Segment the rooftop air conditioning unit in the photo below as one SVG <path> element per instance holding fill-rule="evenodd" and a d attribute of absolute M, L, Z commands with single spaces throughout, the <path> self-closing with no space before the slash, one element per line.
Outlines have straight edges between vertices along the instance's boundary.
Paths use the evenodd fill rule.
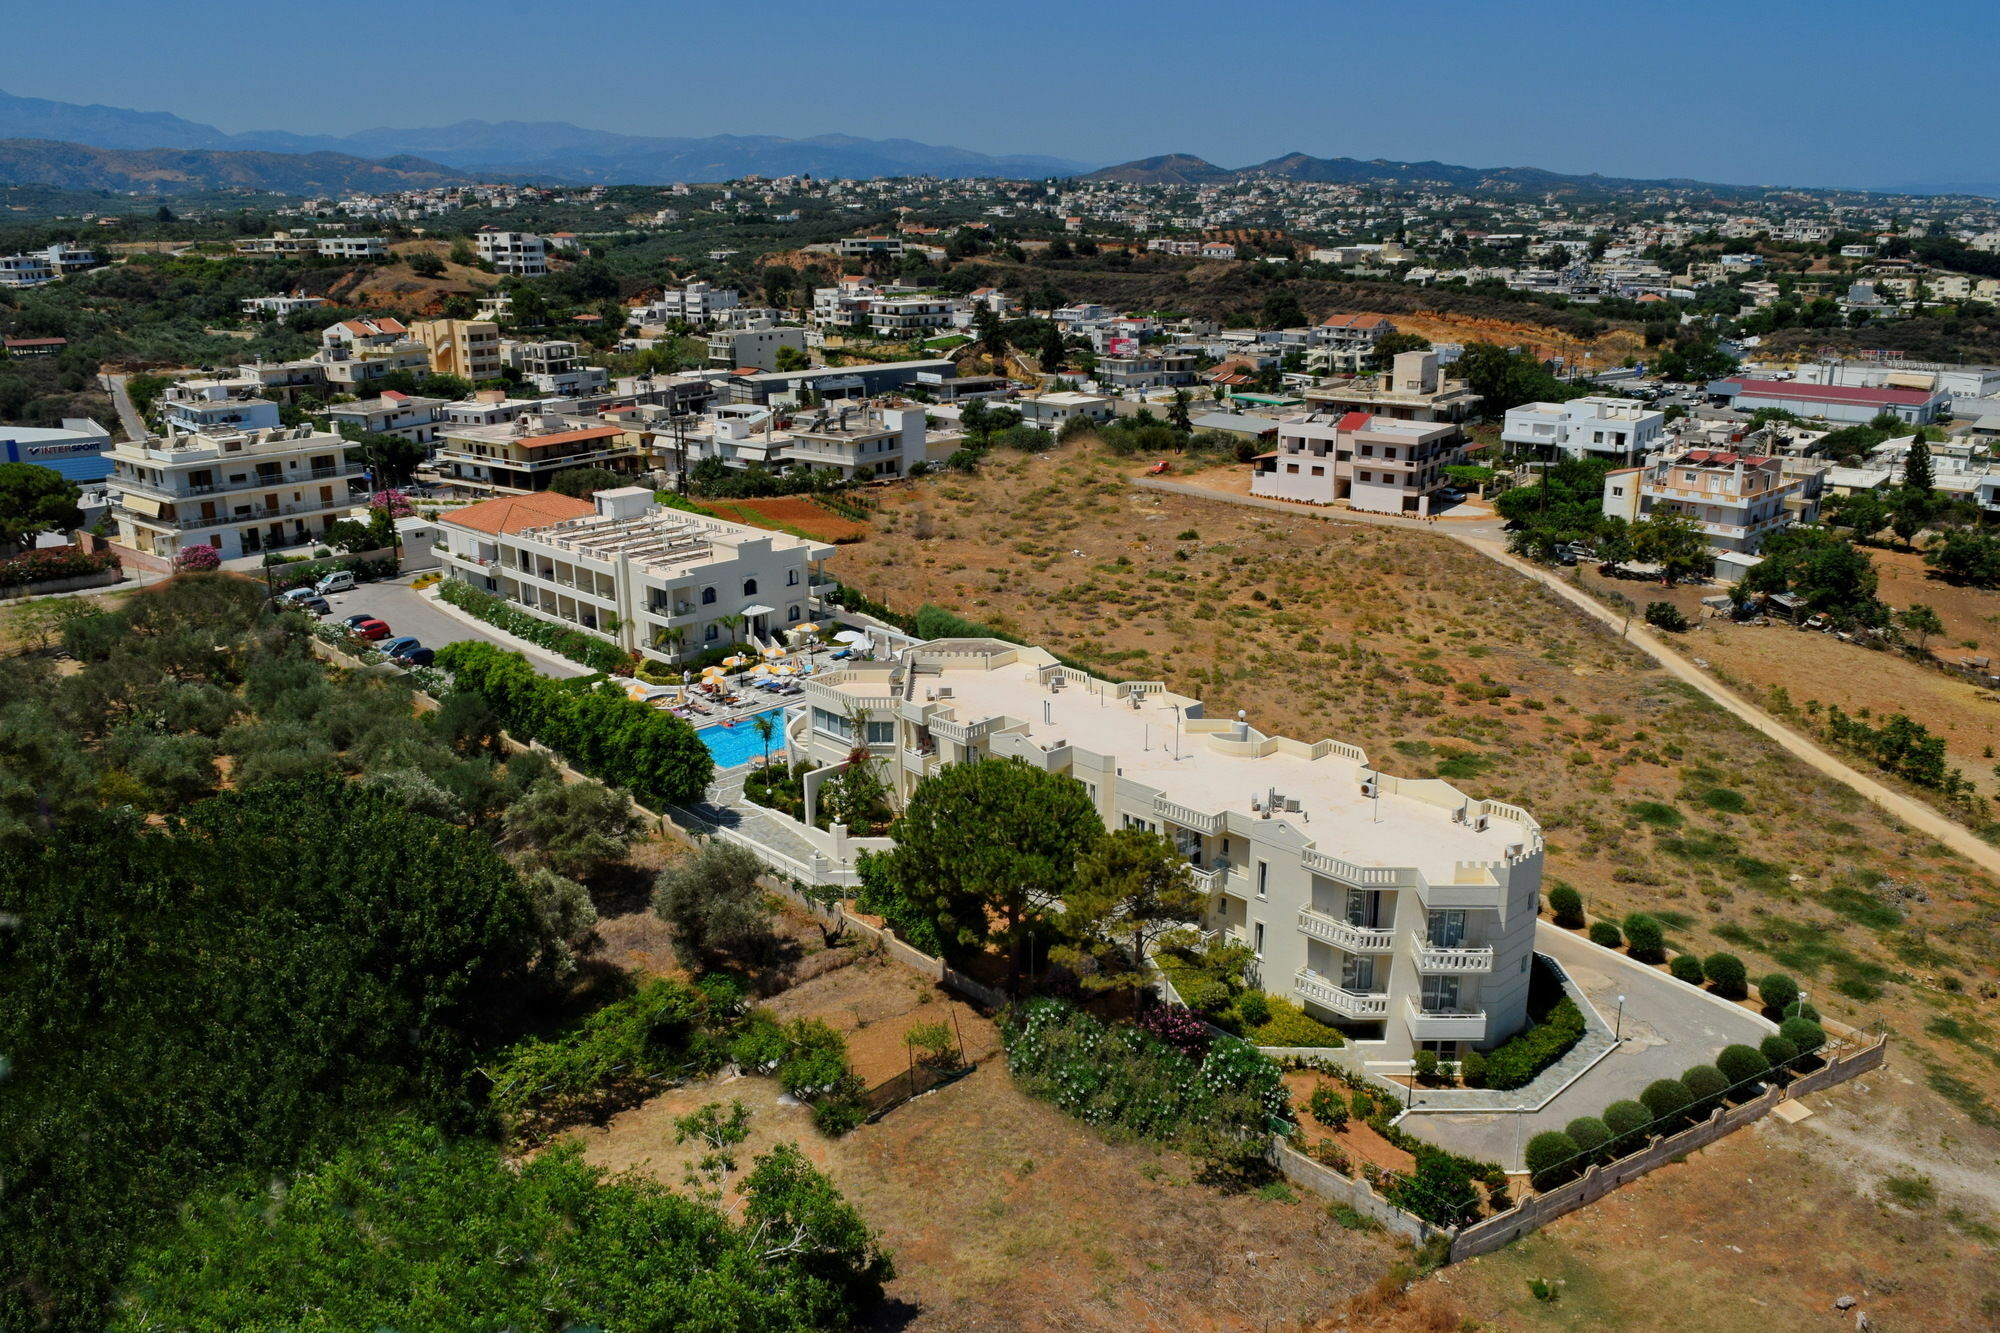
<path fill-rule="evenodd" d="M 1360 787 L 1362 799 L 1376 799 L 1378 792 L 1378 788 L 1376 782 L 1372 780 L 1363 780 Z"/>
<path fill-rule="evenodd" d="M 953 687 L 945 686 L 939 686 L 936 691 L 937 698 L 942 699 L 950 699 L 954 697 L 954 691 Z"/>
<path fill-rule="evenodd" d="M 1468 817 L 1468 810 L 1466 806 L 1462 805 L 1453 810 L 1452 815 L 1452 819 L 1454 823 L 1465 823 Z"/>
<path fill-rule="evenodd" d="M 1471 826 L 1475 832 L 1486 832 L 1490 823 L 1490 817 L 1483 813 L 1472 817 Z"/>

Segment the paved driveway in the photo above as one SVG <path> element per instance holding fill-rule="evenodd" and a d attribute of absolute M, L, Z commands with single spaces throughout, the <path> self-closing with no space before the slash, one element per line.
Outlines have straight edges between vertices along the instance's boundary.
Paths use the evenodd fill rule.
<path fill-rule="evenodd" d="M 1542 922 L 1537 925 L 1536 949 L 1556 960 L 1597 1009 L 1606 1024 L 1616 1025 L 1622 1038 L 1615 1049 L 1536 1112 L 1427 1114 L 1419 1107 L 1403 1123 L 1408 1130 L 1447 1148 L 1518 1170 L 1522 1147 L 1538 1132 L 1561 1129 L 1577 1116 L 1597 1115 L 1614 1100 L 1633 1099 L 1653 1080 L 1678 1076 L 1689 1067 L 1711 1061 L 1722 1048 L 1733 1043 L 1756 1044 L 1775 1027 L 1752 1011 L 1718 1000 L 1661 972 L 1597 948 L 1570 932 Z M 1625 996 L 1621 1022 L 1618 996 Z"/>
<path fill-rule="evenodd" d="M 433 649 L 458 641 L 484 641 L 523 653 L 538 671 L 550 676 L 567 677 L 587 674 L 587 668 L 528 645 L 457 614 L 409 586 L 409 575 L 399 580 L 361 584 L 351 591 L 332 595 L 327 599 L 333 608 L 331 618 L 337 620 L 356 614 L 372 614 L 388 623 L 394 635 L 412 635 Z"/>

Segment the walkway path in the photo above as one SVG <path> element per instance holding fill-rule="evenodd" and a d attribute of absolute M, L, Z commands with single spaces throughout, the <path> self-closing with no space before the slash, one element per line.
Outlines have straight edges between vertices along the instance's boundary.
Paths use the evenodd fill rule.
<path fill-rule="evenodd" d="M 136 410 L 129 396 L 126 385 L 128 377 L 122 374 L 105 374 L 100 377 L 111 397 L 126 439 L 130 441 L 141 441 L 148 437 L 144 422 Z"/>
<path fill-rule="evenodd" d="M 1580 610 L 1614 630 L 1671 675 L 1684 682 L 1821 773 L 1843 783 L 1894 818 L 1931 837 L 1988 872 L 2000 876 L 2000 851 L 1939 811 L 1856 770 L 1802 734 L 1782 724 L 1698 668 L 1647 629 L 1546 570 L 1514 556 L 1505 549 L 1504 525 L 1498 520 L 1424 522 L 1356 511 L 1310 508 L 1262 497 L 1240 495 L 1157 479 L 1133 478 L 1135 486 L 1194 498 L 1264 509 L 1295 516 L 1312 515 L 1334 521 L 1404 528 L 1449 537 L 1555 592 Z"/>

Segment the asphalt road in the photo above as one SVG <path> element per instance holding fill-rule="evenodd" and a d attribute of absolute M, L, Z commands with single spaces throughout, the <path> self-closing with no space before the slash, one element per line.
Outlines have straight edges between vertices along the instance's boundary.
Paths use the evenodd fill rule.
<path fill-rule="evenodd" d="M 127 376 L 120 374 L 105 374 L 102 378 L 111 397 L 126 439 L 132 441 L 144 440 L 147 435 L 144 423 L 130 399 L 126 386 Z"/>
<path fill-rule="evenodd" d="M 523 653 L 539 672 L 558 678 L 588 674 L 588 669 L 461 617 L 410 587 L 407 579 L 362 584 L 350 591 L 329 596 L 331 619 L 338 620 L 357 614 L 371 614 L 387 622 L 395 636 L 412 635 L 433 649 L 459 641 L 483 641 Z"/>

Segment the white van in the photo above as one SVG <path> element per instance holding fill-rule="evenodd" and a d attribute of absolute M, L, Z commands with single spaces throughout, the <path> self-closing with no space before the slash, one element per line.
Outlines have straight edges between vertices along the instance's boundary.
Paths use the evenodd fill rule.
<path fill-rule="evenodd" d="M 340 570 L 324 575 L 314 586 L 314 591 L 319 595 L 324 596 L 353 589 L 357 585 L 355 576 L 352 571 Z"/>

